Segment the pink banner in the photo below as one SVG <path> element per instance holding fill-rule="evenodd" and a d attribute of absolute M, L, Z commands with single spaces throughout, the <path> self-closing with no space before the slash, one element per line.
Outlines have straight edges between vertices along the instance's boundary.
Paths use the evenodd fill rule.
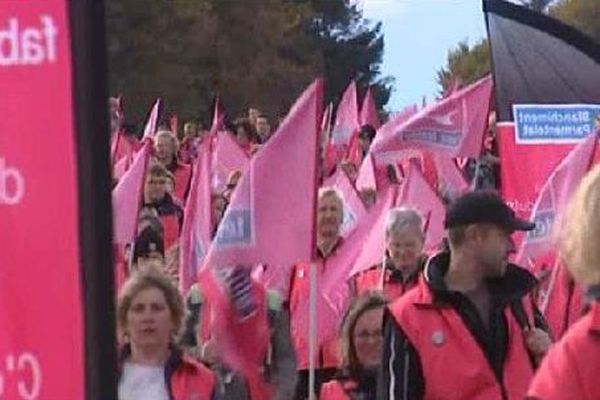
<path fill-rule="evenodd" d="M 67 10 L 68 2 L 63 0 L 2 1 L 0 10 L 0 113 L 0 190 L 0 327 L 0 398 L 21 400 L 38 399 L 84 399 L 84 346 L 80 265 L 76 157 L 72 89 L 71 46 Z"/>

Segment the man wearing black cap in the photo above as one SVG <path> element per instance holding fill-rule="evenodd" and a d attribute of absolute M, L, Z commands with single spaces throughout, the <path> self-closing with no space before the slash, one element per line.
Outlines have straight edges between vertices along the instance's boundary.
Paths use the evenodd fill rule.
<path fill-rule="evenodd" d="M 535 367 L 550 346 L 550 339 L 542 317 L 535 307 L 530 294 L 537 281 L 529 272 L 508 262 L 508 257 L 515 250 L 511 235 L 515 230 L 528 231 L 536 227 L 532 223 L 519 219 L 497 194 L 477 190 L 464 195 L 451 204 L 446 214 L 445 226 L 448 231 L 449 251 L 440 253 L 429 260 L 423 278 L 417 287 L 390 305 L 385 320 L 385 339 L 378 399 L 472 399 L 499 400 L 524 398 Z"/>

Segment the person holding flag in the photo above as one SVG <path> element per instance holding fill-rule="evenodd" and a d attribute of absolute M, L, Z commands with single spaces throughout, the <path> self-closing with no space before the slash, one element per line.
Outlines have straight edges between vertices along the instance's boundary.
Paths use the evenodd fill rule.
<path fill-rule="evenodd" d="M 476 191 L 460 196 L 446 211 L 445 226 L 448 231 L 450 251 L 441 253 L 430 259 L 418 287 L 390 304 L 386 318 L 382 370 L 378 399 L 404 398 L 417 399 L 523 399 L 533 376 L 534 369 L 551 345 L 542 315 L 536 309 L 530 294 L 536 284 L 535 278 L 527 271 L 508 262 L 508 257 L 515 250 L 511 235 L 514 231 L 526 231 L 534 229 L 534 224 L 517 218 L 512 210 L 494 192 Z"/>
<path fill-rule="evenodd" d="M 588 286 L 588 296 L 592 302 L 590 311 L 570 328 L 564 337 L 552 348 L 540 367 L 529 388 L 528 399 L 543 400 L 566 399 L 589 400 L 600 398 L 600 387 L 597 383 L 597 372 L 600 365 L 600 347 L 597 339 L 600 331 L 600 251 L 598 245 L 598 238 L 600 234 L 600 165 L 596 167 L 584 177 L 568 205 L 560 235 L 561 252 L 570 271 L 578 283 Z"/>
<path fill-rule="evenodd" d="M 423 220 L 419 212 L 411 208 L 400 207 L 392 209 L 388 213 L 385 229 L 385 253 L 383 262 L 357 274 L 354 279 L 355 292 L 360 295 L 372 290 L 382 290 L 389 301 L 393 301 L 415 286 L 424 267 L 427 258 L 423 252 L 425 241 L 425 235 L 423 231 Z"/>
<path fill-rule="evenodd" d="M 301 319 L 307 319 L 307 315 L 301 315 L 305 310 L 301 306 L 309 296 L 310 288 L 309 276 L 311 264 L 307 263 L 300 263 L 293 268 L 289 296 L 289 302 L 293 343 L 298 359 L 299 377 L 295 399 L 303 399 L 308 397 L 309 360 L 308 353 L 308 346 L 309 342 L 305 332 L 298 328 Z M 343 219 L 343 200 L 336 190 L 329 188 L 321 188 L 318 196 L 316 222 L 316 241 L 318 257 L 316 261 L 317 283 L 327 267 L 327 261 L 334 256 L 342 241 L 341 230 Z M 315 392 L 319 393 L 320 387 L 324 382 L 330 380 L 336 372 L 339 362 L 339 353 L 337 337 L 323 344 L 318 352 L 315 375 L 316 379 Z"/>

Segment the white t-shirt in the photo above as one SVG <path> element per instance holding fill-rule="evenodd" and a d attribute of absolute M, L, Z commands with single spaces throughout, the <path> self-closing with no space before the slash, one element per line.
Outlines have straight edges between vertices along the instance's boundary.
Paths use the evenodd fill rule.
<path fill-rule="evenodd" d="M 124 364 L 121 378 L 119 382 L 118 395 L 118 400 L 169 400 L 169 395 L 165 381 L 164 370 L 164 366 L 147 366 L 125 362 Z"/>

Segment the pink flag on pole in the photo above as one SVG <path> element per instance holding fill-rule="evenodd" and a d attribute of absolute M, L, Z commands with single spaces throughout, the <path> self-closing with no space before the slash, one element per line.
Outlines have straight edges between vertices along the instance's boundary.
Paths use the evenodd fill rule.
<path fill-rule="evenodd" d="M 369 189 L 373 189 L 377 190 L 378 188 L 377 184 L 375 166 L 373 162 L 372 155 L 369 153 L 364 159 L 359 169 L 358 176 L 355 184 L 357 189 L 358 190 Z"/>
<path fill-rule="evenodd" d="M 408 173 L 404 182 L 400 196 L 396 205 L 414 208 L 419 211 L 423 218 L 426 237 L 424 249 L 429 252 L 434 251 L 439 248 L 445 233 L 443 223 L 445 216 L 445 206 L 435 191 L 429 184 L 423 175 L 415 165 L 410 165 Z"/>
<path fill-rule="evenodd" d="M 590 135 L 576 146 L 560 163 L 551 174 L 542 188 L 537 199 L 534 204 L 530 220 L 536 224 L 536 229 L 527 233 L 520 247 L 517 258 L 517 262 L 523 265 L 529 259 L 539 256 L 552 249 L 553 241 L 553 226 L 560 226 L 560 219 L 571 195 L 589 168 L 595 153 L 598 137 L 597 132 Z"/>
<path fill-rule="evenodd" d="M 481 149 L 483 137 L 488 121 L 488 117 L 492 87 L 492 80 L 490 75 L 436 103 L 428 106 L 406 121 L 396 126 L 388 126 L 387 135 L 377 136 L 370 150 L 377 156 L 387 153 L 409 148 L 413 148 L 445 153 L 452 157 L 478 157 Z"/>
<path fill-rule="evenodd" d="M 213 118 L 212 122 L 211 131 L 217 132 L 222 128 L 225 117 L 225 115 L 224 111 L 221 106 L 220 101 L 218 95 L 215 99 L 215 101 L 213 113 Z"/>
<path fill-rule="evenodd" d="M 195 163 L 188 201 L 186 202 L 181 236 L 180 260 L 179 267 L 180 287 L 183 293 L 187 293 L 190 287 L 197 281 L 198 269 L 210 245 L 212 226 L 211 184 L 210 163 L 211 158 L 209 140 L 205 140 L 199 145 L 197 158 Z"/>
<path fill-rule="evenodd" d="M 128 154 L 127 154 L 114 164 L 113 169 L 113 177 L 117 182 L 121 180 L 124 175 L 129 168 L 132 162 L 133 156 Z"/>
<path fill-rule="evenodd" d="M 239 171 L 243 173 L 247 168 L 249 164 L 249 159 L 245 151 L 239 145 L 231 134 L 227 132 L 222 131 L 217 134 L 212 163 L 213 167 L 213 180 L 212 185 L 216 192 L 221 192 L 225 189 L 225 185 L 229 175 L 235 171 Z"/>
<path fill-rule="evenodd" d="M 238 325 L 229 310 L 232 304 L 225 292 L 222 277 L 231 266 L 251 266 L 260 264 L 275 265 L 291 265 L 312 260 L 315 246 L 316 173 L 319 130 L 323 83 L 317 80 L 298 99 L 275 134 L 255 156 L 233 192 L 232 199 L 210 247 L 199 278 L 209 300 L 215 307 L 214 336 L 224 361 L 248 376 L 255 374 L 258 366 L 252 359 L 240 361 L 239 354 L 252 354 L 252 349 L 238 349 L 223 344 L 237 342 L 231 336 L 236 334 L 235 329 L 227 329 Z"/>
<path fill-rule="evenodd" d="M 344 204 L 344 212 L 341 230 L 343 236 L 346 237 L 354 228 L 361 219 L 366 215 L 367 211 L 363 203 L 351 182 L 345 172 L 340 167 L 333 176 L 328 179 L 323 183 L 323 187 L 330 187 L 336 189 L 341 196 Z"/>
<path fill-rule="evenodd" d="M 356 84 L 354 81 L 349 84 L 344 93 L 338 106 L 334 125 L 331 136 L 331 140 L 334 145 L 348 145 L 352 136 L 360 129 L 359 121 Z"/>
<path fill-rule="evenodd" d="M 451 158 L 445 154 L 441 153 L 434 153 L 433 158 L 437 173 L 440 192 L 447 194 L 449 198 L 454 198 L 464 192 L 469 190 L 469 185 L 454 159 Z"/>
<path fill-rule="evenodd" d="M 360 124 L 363 125 L 369 124 L 370 125 L 377 130 L 381 125 L 377 111 L 377 108 L 372 94 L 371 87 L 369 87 L 366 92 L 363 101 L 360 113 Z"/>
<path fill-rule="evenodd" d="M 159 114 L 160 104 L 161 106 L 161 100 L 157 99 L 154 104 L 151 110 L 150 114 L 146 123 L 144 131 L 143 138 L 149 138 L 153 139 L 156 132 Z"/>
<path fill-rule="evenodd" d="M 132 164 L 112 192 L 113 220 L 113 244 L 126 245 L 134 240 L 138 217 L 139 208 L 142 202 L 143 189 L 146 171 L 151 149 L 151 142 L 147 140 L 135 156 Z"/>

